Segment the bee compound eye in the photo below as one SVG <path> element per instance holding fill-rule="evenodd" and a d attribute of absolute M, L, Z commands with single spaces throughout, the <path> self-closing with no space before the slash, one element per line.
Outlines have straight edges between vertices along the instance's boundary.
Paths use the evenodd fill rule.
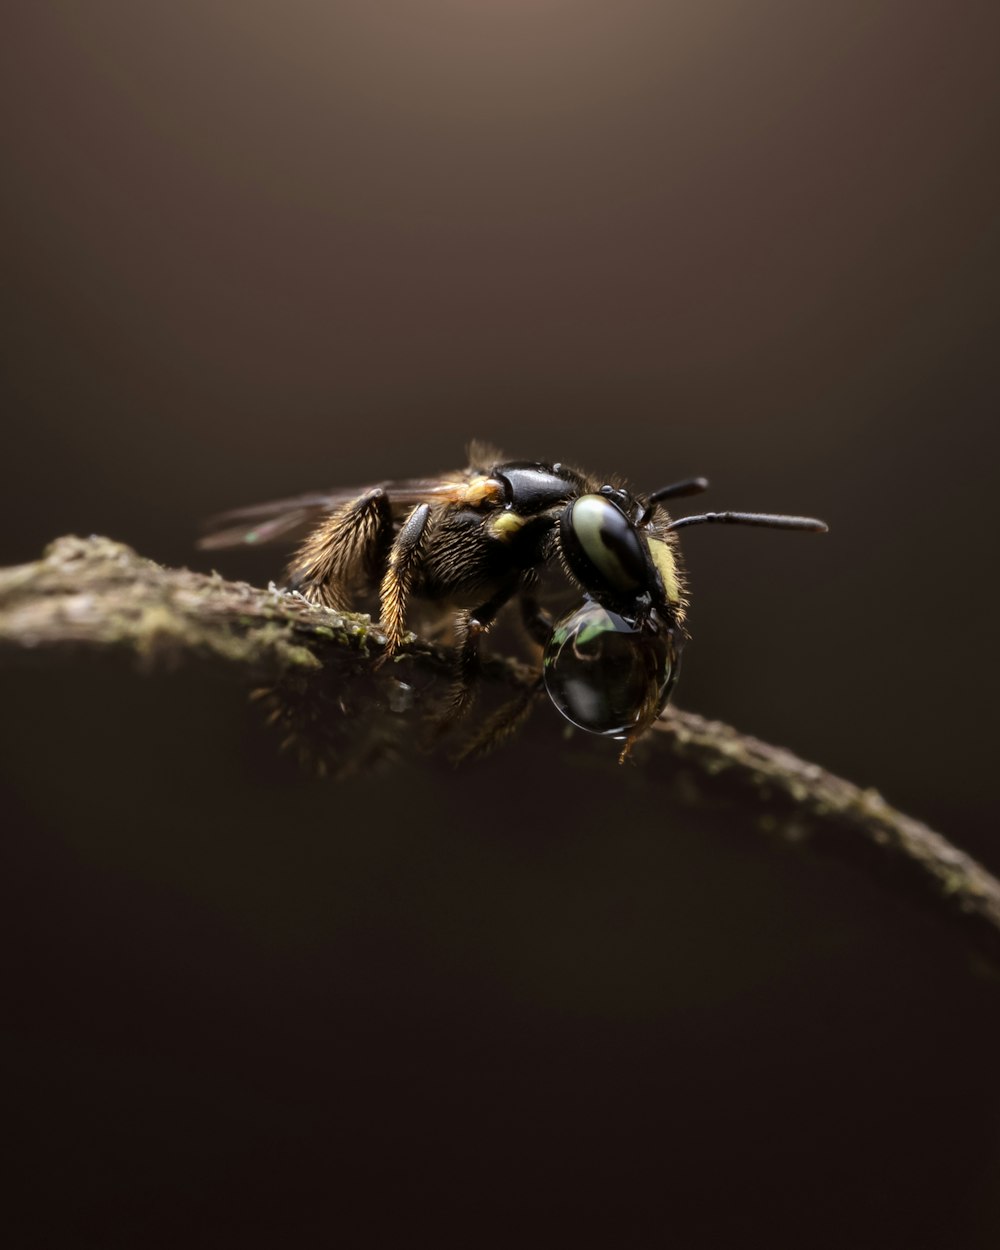
<path fill-rule="evenodd" d="M 555 625 L 543 658 L 543 678 L 549 698 L 568 721 L 587 732 L 618 737 L 635 727 L 654 703 L 658 713 L 665 705 L 677 673 L 677 659 L 671 632 L 638 628 L 617 614 L 591 601 Z"/>
<path fill-rule="evenodd" d="M 643 587 L 648 576 L 640 540 L 632 524 L 621 509 L 609 496 L 601 494 L 586 494 L 577 498 L 566 511 L 561 523 L 564 549 L 571 564 L 584 587 L 598 594 L 602 588 L 618 594 L 628 595 Z"/>

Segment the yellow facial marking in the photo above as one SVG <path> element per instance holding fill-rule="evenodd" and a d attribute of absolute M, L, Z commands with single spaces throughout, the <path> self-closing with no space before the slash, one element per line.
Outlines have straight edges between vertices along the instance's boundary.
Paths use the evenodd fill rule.
<path fill-rule="evenodd" d="M 661 539 L 649 537 L 647 541 L 652 559 L 662 581 L 668 602 L 673 604 L 679 602 L 681 598 L 681 593 L 676 571 L 676 565 L 673 553 L 669 544 Z"/>

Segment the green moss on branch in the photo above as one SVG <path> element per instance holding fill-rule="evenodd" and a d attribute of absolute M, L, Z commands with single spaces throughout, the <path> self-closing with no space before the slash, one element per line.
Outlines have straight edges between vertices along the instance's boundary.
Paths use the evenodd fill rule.
<path fill-rule="evenodd" d="M 382 665 L 385 637 L 367 616 L 334 612 L 272 588 L 266 590 L 204 574 L 163 568 L 110 539 L 63 537 L 50 544 L 40 561 L 0 571 L 0 657 L 54 657 L 88 650 L 131 654 L 145 666 L 175 665 L 195 657 L 225 665 L 249 686 L 282 681 L 305 695 L 321 680 L 326 690 L 363 687 L 353 711 L 355 719 L 382 706 L 418 713 L 445 688 L 449 671 L 447 651 L 411 636 L 391 665 Z M 789 752 L 692 714 L 672 709 L 635 750 L 636 763 L 650 784 L 669 785 L 692 803 L 728 799 L 757 814 L 757 826 L 770 839 L 852 861 L 934 908 L 1000 971 L 1000 883 L 975 861 L 925 825 L 893 809 L 877 792 L 860 788 Z M 532 675 L 521 662 L 495 657 L 483 663 L 484 680 L 524 690 Z M 406 708 L 391 689 L 398 662 L 421 675 L 420 689 L 409 686 Z"/>

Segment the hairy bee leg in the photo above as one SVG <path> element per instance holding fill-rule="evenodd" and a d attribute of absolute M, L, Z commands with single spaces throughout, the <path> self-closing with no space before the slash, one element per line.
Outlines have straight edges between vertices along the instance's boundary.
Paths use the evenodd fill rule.
<path fill-rule="evenodd" d="M 632 750 L 640 734 L 632 732 L 626 739 L 625 744 L 619 755 L 618 761 L 619 765 L 623 765 L 630 759 Z"/>
<path fill-rule="evenodd" d="M 361 572 L 381 567 L 392 537 L 392 513 L 388 494 L 380 487 L 371 490 L 346 506 L 335 511 L 308 537 L 293 559 L 288 571 L 288 589 L 299 591 L 312 600 L 334 609 L 347 607 L 350 583 Z"/>
<path fill-rule="evenodd" d="M 509 600 L 514 590 L 506 588 L 486 603 L 475 609 L 459 613 L 455 629 L 456 637 L 455 658 L 452 682 L 444 705 L 435 718 L 437 728 L 442 731 L 463 717 L 470 709 L 474 700 L 479 669 L 481 637 L 489 630 L 502 606 Z"/>
<path fill-rule="evenodd" d="M 520 605 L 522 622 L 530 638 L 542 648 L 548 644 L 553 628 L 553 622 L 551 617 L 540 605 L 536 597 L 531 592 L 523 592 L 520 598 Z"/>
<path fill-rule="evenodd" d="M 500 610 L 516 590 L 516 585 L 505 587 L 490 600 L 476 609 L 463 611 L 458 614 L 455 623 L 455 644 L 452 680 L 443 704 L 434 714 L 431 720 L 431 741 L 441 736 L 468 713 L 474 702 L 480 662 L 480 640 L 494 622 Z"/>
<path fill-rule="evenodd" d="M 439 727 L 442 731 L 463 717 L 470 710 L 475 696 L 475 684 L 479 669 L 480 641 L 483 634 L 487 632 L 492 618 L 484 620 L 481 612 L 466 611 L 459 614 L 455 628 L 456 639 L 455 658 L 452 680 L 444 705 L 435 718 Z"/>
<path fill-rule="evenodd" d="M 413 576 L 414 567 L 426 529 L 431 510 L 429 504 L 423 503 L 414 507 L 400 529 L 390 550 L 386 570 L 380 586 L 381 624 L 386 637 L 385 658 L 391 657 L 405 636 L 405 613 Z"/>
<path fill-rule="evenodd" d="M 661 714 L 661 697 L 655 671 L 650 671 L 646 683 L 647 694 L 639 711 L 636 723 L 626 736 L 625 743 L 619 757 L 619 764 L 624 764 L 630 757 L 636 743 L 652 726 Z"/>
<path fill-rule="evenodd" d="M 481 758 L 489 754 L 517 732 L 529 717 L 537 699 L 544 692 L 543 681 L 540 676 L 535 682 L 520 693 L 517 697 L 503 705 L 485 721 L 478 731 L 461 746 L 451 757 L 453 763 L 457 764 L 471 758 Z"/>

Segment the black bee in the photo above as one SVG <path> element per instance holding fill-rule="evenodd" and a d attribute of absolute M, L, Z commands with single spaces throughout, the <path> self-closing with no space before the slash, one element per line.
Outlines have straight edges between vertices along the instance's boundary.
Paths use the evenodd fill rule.
<path fill-rule="evenodd" d="M 676 533 L 683 526 L 704 523 L 733 523 L 824 532 L 827 525 L 813 518 L 725 512 L 670 519 L 664 501 L 705 490 L 705 478 L 692 478 L 643 495 L 559 463 L 502 460 L 499 454 L 474 444 L 468 468 L 435 478 L 384 482 L 364 490 L 337 491 L 270 503 L 221 515 L 201 545 L 207 549 L 266 542 L 316 522 L 288 566 L 288 585 L 319 604 L 345 610 L 362 590 L 378 588 L 387 654 L 391 655 L 404 639 L 409 601 L 415 597 L 455 611 L 455 680 L 442 720 L 450 723 L 467 709 L 474 683 L 480 640 L 506 602 L 517 597 L 528 632 L 543 648 L 541 684 L 564 717 L 586 731 L 625 739 L 624 758 L 633 743 L 663 711 L 677 676 L 686 605 L 684 580 Z M 556 564 L 583 599 L 572 612 L 553 624 L 538 602 L 539 573 Z M 487 738 L 508 732 L 525 714 L 531 699 L 525 698 L 492 722 Z"/>

